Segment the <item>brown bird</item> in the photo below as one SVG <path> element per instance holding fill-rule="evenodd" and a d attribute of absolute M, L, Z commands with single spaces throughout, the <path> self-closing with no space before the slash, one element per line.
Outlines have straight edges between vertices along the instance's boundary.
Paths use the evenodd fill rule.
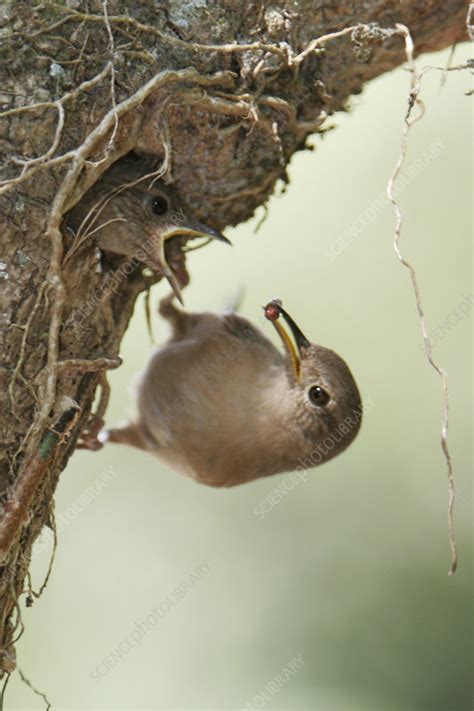
<path fill-rule="evenodd" d="M 278 300 L 271 301 L 265 308 L 265 316 L 275 325 L 284 345 L 284 355 L 250 322 L 237 314 L 189 313 L 175 306 L 172 295 L 160 303 L 160 313 L 173 326 L 169 342 L 154 352 L 140 380 L 137 396 L 138 414 L 132 422 L 101 433 L 102 440 L 133 445 L 154 454 L 171 467 L 200 482 L 213 486 L 232 486 L 280 472 L 310 467 L 333 458 L 352 442 L 361 426 L 361 401 L 357 386 L 347 364 L 333 351 L 309 342 Z M 279 320 L 280 316 L 287 322 L 294 342 Z"/>
<path fill-rule="evenodd" d="M 112 165 L 74 208 L 67 214 L 66 225 L 75 237 L 66 257 L 67 260 L 79 247 L 91 238 L 102 251 L 136 258 L 152 269 L 164 274 L 178 299 L 182 302 L 181 287 L 187 284 L 188 278 L 184 265 L 183 245 L 189 238 L 200 237 L 231 243 L 223 234 L 192 217 L 189 210 L 174 190 L 156 177 L 156 165 L 149 159 L 129 154 Z"/>

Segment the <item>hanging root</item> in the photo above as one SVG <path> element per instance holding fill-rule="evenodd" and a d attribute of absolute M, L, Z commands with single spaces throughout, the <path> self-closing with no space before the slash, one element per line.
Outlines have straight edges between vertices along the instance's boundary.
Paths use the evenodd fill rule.
<path fill-rule="evenodd" d="M 408 134 L 412 125 L 422 118 L 424 111 L 424 105 L 419 97 L 420 87 L 420 78 L 416 68 L 413 55 L 414 51 L 413 41 L 407 27 L 400 24 L 396 27 L 405 39 L 405 49 L 411 77 L 411 84 L 408 99 L 408 104 L 402 132 L 401 149 L 395 168 L 388 182 L 387 193 L 390 201 L 393 206 L 396 220 L 393 244 L 397 257 L 410 274 L 423 337 L 425 351 L 428 362 L 436 371 L 441 378 L 443 398 L 441 432 L 441 444 L 447 466 L 448 486 L 448 530 L 451 555 L 451 561 L 448 575 L 452 575 L 456 572 L 458 558 L 453 515 L 455 491 L 454 476 L 451 456 L 448 445 L 449 403 L 447 376 L 445 370 L 433 360 L 431 341 L 428 334 L 418 281 L 415 269 L 402 255 L 399 244 L 400 240 L 402 221 L 402 214 L 394 194 L 394 183 L 400 171 L 406 156 Z M 412 118 L 414 106 L 420 112 Z"/>

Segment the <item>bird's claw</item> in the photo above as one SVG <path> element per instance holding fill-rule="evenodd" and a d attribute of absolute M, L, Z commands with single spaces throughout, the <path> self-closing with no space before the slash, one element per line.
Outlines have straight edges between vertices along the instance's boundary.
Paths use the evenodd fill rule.
<path fill-rule="evenodd" d="M 99 433 L 103 428 L 105 423 L 103 419 L 99 417 L 93 417 L 81 434 L 76 445 L 76 449 L 86 449 L 90 451 L 98 451 L 104 446 L 98 437 Z"/>

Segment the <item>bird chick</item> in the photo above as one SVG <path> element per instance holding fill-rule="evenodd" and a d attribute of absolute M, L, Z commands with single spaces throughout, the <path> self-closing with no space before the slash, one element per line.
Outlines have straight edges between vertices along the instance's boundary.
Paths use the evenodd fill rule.
<path fill-rule="evenodd" d="M 352 442 L 359 431 L 361 419 L 361 401 L 357 386 L 347 364 L 333 351 L 309 342 L 278 300 L 271 301 L 265 308 L 265 317 L 273 323 L 284 345 L 283 355 L 263 333 L 246 319 L 236 314 L 190 313 L 176 307 L 171 296 L 160 302 L 160 313 L 171 325 L 172 333 L 168 342 L 154 352 L 139 382 L 137 395 L 138 413 L 134 421 L 101 434 L 106 441 L 133 445 L 154 454 L 169 466 L 202 483 L 215 487 L 232 486 L 277 473 L 315 465 L 333 458 Z M 279 321 L 281 315 L 290 329 L 291 336 Z"/>
<path fill-rule="evenodd" d="M 71 252 L 90 237 L 102 251 L 136 258 L 155 271 L 163 273 L 177 298 L 182 302 L 181 287 L 187 284 L 188 278 L 184 265 L 182 247 L 189 238 L 200 237 L 218 240 L 230 244 L 229 240 L 221 233 L 195 219 L 173 188 L 154 177 L 153 173 L 156 169 L 150 160 L 129 155 L 113 164 L 67 215 L 67 226 L 75 236 Z M 171 259 L 166 248 L 172 239 L 177 249 L 171 251 Z M 175 243 L 180 238 L 180 244 Z"/>

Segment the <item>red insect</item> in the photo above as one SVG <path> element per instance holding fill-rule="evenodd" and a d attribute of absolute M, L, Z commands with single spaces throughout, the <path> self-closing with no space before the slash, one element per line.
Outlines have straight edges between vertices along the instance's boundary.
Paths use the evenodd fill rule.
<path fill-rule="evenodd" d="M 282 303 L 280 299 L 275 298 L 270 301 L 264 308 L 264 313 L 266 318 L 271 321 L 276 321 L 279 317 L 281 312 L 280 309 Z"/>

